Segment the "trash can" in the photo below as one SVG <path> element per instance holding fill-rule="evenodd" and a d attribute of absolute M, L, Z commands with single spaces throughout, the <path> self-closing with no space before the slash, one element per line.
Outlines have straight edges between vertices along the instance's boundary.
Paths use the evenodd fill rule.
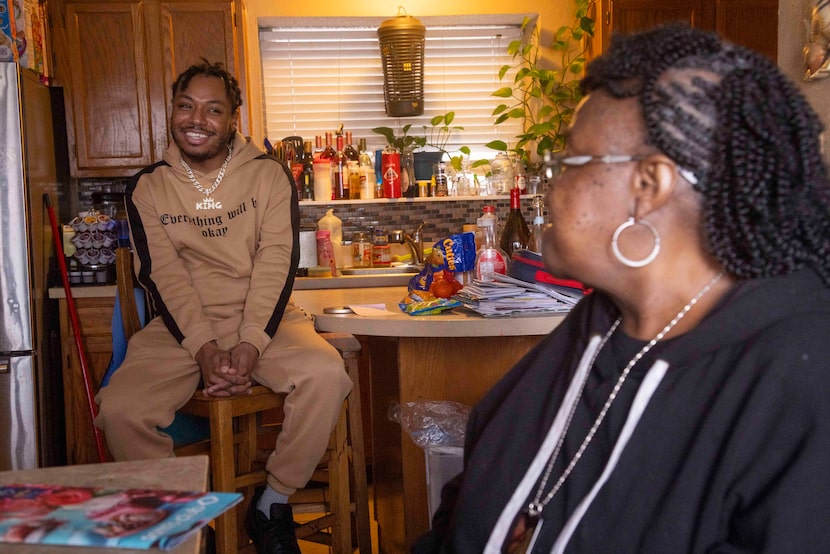
<path fill-rule="evenodd" d="M 427 446 L 425 450 L 425 460 L 430 526 L 434 514 L 441 502 L 441 493 L 444 485 L 463 470 L 463 448 L 450 446 Z"/>
<path fill-rule="evenodd" d="M 402 405 L 393 405 L 389 411 L 389 419 L 400 424 L 416 444 L 425 451 L 425 460 L 428 509 L 431 519 L 441 502 L 441 492 L 445 484 L 463 470 L 463 446 L 466 423 L 469 417 L 470 407 L 451 401 L 422 401 L 406 403 Z"/>

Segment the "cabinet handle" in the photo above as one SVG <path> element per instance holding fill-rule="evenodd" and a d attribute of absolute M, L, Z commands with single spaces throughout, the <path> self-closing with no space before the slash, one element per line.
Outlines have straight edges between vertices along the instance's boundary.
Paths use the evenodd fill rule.
<path fill-rule="evenodd" d="M 606 26 L 610 26 L 611 19 L 611 15 L 610 10 L 607 10 L 605 14 L 605 22 Z"/>

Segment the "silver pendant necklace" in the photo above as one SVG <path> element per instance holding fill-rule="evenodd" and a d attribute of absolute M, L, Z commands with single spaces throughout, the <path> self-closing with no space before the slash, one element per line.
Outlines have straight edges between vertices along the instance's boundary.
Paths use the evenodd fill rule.
<path fill-rule="evenodd" d="M 684 306 L 668 324 L 631 359 L 625 367 L 585 438 L 561 475 L 546 496 L 542 497 L 576 410 L 578 399 L 573 404 L 569 412 L 562 432 L 547 464 L 540 484 L 533 498 L 524 512 L 526 519 L 526 540 L 529 539 L 546 505 L 553 499 L 575 467 L 591 442 L 623 385 L 635 364 L 671 331 L 692 308 L 723 276 L 723 271 L 714 277 Z M 582 396 L 587 380 L 600 352 L 621 323 L 621 318 L 618 318 L 603 338 L 592 356 L 589 367 L 580 386 L 579 396 Z"/>
<path fill-rule="evenodd" d="M 192 184 L 198 191 L 202 193 L 204 197 L 202 201 L 196 203 L 195 208 L 197 210 L 222 209 L 222 203 L 214 200 L 211 195 L 218 187 L 221 183 L 232 155 L 232 144 L 227 144 L 228 153 L 223 163 L 215 180 L 210 188 L 206 189 L 199 183 L 190 167 L 183 158 L 180 158 L 180 162 Z"/>

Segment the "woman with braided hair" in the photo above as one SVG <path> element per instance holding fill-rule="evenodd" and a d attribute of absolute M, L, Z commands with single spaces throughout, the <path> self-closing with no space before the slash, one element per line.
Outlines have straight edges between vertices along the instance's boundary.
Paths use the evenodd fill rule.
<path fill-rule="evenodd" d="M 570 126 L 566 150 L 548 159 L 553 179 L 546 200 L 553 224 L 544 236 L 543 253 L 547 268 L 559 277 L 579 280 L 594 288 L 567 318 L 513 369 L 473 408 L 466 434 L 464 471 L 446 486 L 430 532 L 416 541 L 415 552 L 698 553 L 723 552 L 830 553 L 830 214 L 830 181 L 821 157 L 819 119 L 796 88 L 765 57 L 704 32 L 673 24 L 635 35 L 615 36 L 609 51 L 588 65 L 581 85 L 586 94 Z"/>

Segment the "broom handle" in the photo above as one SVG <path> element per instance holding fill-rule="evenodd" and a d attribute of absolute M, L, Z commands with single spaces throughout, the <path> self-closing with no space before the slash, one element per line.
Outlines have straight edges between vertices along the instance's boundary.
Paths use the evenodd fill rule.
<path fill-rule="evenodd" d="M 100 463 L 106 462 L 107 458 L 103 442 L 102 431 L 94 423 L 97 413 L 97 408 L 95 403 L 88 362 L 82 340 L 80 325 L 68 275 L 61 238 L 51 198 L 48 193 L 43 195 L 51 225 L 53 238 L 72 326 L 75 344 L 80 362 L 85 392 L 91 418 L 93 422 L 93 431 L 96 443 L 97 451 Z"/>

